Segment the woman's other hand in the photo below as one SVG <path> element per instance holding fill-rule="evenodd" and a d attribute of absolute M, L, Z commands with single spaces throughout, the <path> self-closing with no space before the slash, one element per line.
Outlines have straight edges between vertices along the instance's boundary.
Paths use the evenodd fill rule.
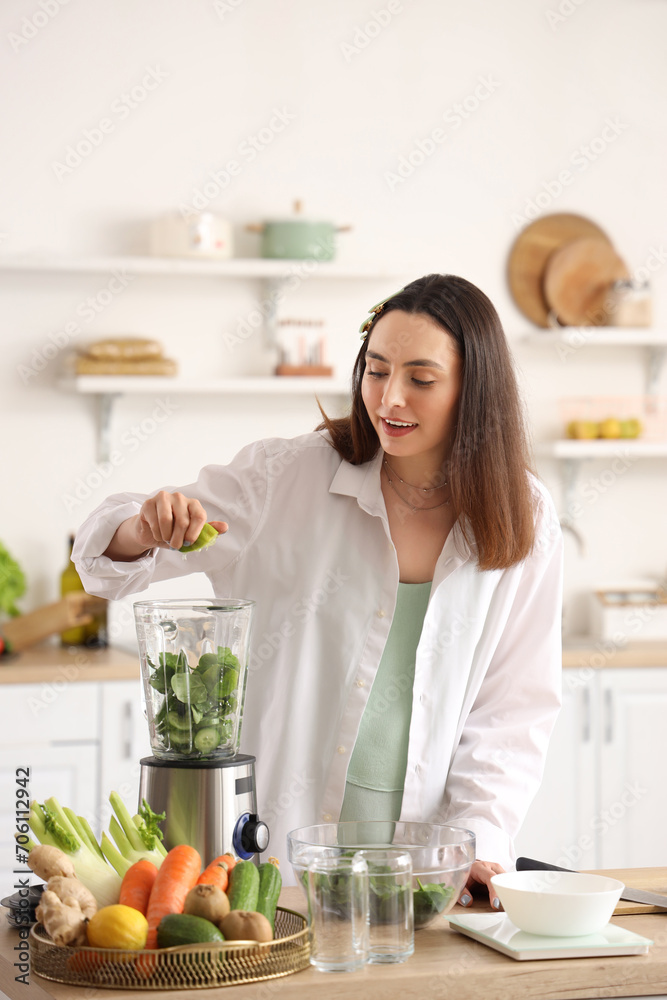
<path fill-rule="evenodd" d="M 475 861 L 472 866 L 465 886 L 460 895 L 458 903 L 463 906 L 470 906 L 472 902 L 472 891 L 474 886 L 483 885 L 487 887 L 489 894 L 489 899 L 492 906 L 497 909 L 501 908 L 500 901 L 491 884 L 490 880 L 494 875 L 503 873 L 505 869 L 497 863 L 481 861 Z"/>
<path fill-rule="evenodd" d="M 206 512 L 198 500 L 189 498 L 178 492 L 172 494 L 162 491 L 144 502 L 139 513 L 121 524 L 104 554 L 113 560 L 120 561 L 134 560 L 155 547 L 168 548 L 178 550 L 185 544 L 191 544 L 197 539 L 207 519 Z M 211 525 L 220 533 L 228 531 L 228 523 L 219 521 L 210 521 Z"/>

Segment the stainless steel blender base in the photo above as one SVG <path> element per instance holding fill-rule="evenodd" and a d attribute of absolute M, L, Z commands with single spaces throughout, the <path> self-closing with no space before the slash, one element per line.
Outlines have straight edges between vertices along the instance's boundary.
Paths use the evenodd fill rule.
<path fill-rule="evenodd" d="M 221 854 L 231 853 L 241 858 L 258 860 L 256 855 L 268 847 L 269 829 L 257 816 L 254 756 L 239 754 L 231 758 L 209 761 L 166 761 L 151 757 L 141 758 L 139 805 L 145 798 L 154 812 L 167 814 L 161 826 L 164 833 L 164 845 L 168 850 L 179 844 L 189 844 L 198 851 L 205 865 Z"/>

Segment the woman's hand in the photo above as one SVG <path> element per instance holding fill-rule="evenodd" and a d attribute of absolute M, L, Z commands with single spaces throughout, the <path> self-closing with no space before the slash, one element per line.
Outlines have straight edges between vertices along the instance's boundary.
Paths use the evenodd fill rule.
<path fill-rule="evenodd" d="M 186 497 L 178 492 L 172 494 L 162 491 L 144 502 L 139 513 L 121 524 L 104 554 L 115 561 L 131 561 L 156 547 L 180 549 L 183 544 L 190 544 L 197 539 L 207 519 L 205 510 L 198 500 Z M 220 533 L 228 531 L 228 523 L 219 521 L 211 521 L 212 526 Z"/>
<path fill-rule="evenodd" d="M 463 906 L 469 906 L 472 902 L 472 890 L 474 885 L 485 885 L 488 889 L 490 902 L 493 907 L 497 909 L 501 908 L 500 901 L 490 882 L 492 876 L 503 873 L 505 869 L 497 863 L 480 861 L 475 861 L 471 868 L 467 882 L 459 898 L 458 903 Z"/>

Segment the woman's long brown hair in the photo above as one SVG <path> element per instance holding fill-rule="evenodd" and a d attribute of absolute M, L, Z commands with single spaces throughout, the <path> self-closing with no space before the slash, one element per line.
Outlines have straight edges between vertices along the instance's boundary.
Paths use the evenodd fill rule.
<path fill-rule="evenodd" d="M 462 361 L 462 382 L 454 440 L 448 472 L 452 503 L 465 539 L 477 550 L 478 564 L 481 570 L 504 569 L 525 559 L 534 545 L 534 500 L 527 473 L 530 466 L 528 442 L 512 359 L 498 314 L 488 297 L 473 284 L 458 276 L 433 274 L 413 281 L 385 304 L 380 317 L 392 310 L 423 314 L 435 321 L 455 342 Z M 317 430 L 329 430 L 332 445 L 345 460 L 355 465 L 370 461 L 378 452 L 379 440 L 362 400 L 361 387 L 366 365 L 366 353 L 377 315 L 356 359 L 352 377 L 352 407 L 350 416 L 331 420 L 325 413 Z"/>

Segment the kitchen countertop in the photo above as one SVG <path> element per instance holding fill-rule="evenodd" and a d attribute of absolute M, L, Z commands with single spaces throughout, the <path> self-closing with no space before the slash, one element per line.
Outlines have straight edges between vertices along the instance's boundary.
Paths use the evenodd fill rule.
<path fill-rule="evenodd" d="M 22 653 L 0 659 L 0 684 L 43 683 L 61 679 L 87 681 L 132 680 L 140 677 L 140 672 L 138 655 L 111 647 L 102 650 L 64 649 L 55 643 L 43 643 Z M 591 637 L 575 637 L 563 641 L 563 668 L 592 668 L 667 667 L 667 642 L 628 643 L 620 647 Z"/>
<path fill-rule="evenodd" d="M 223 1000 L 271 1000 L 275 998 L 313 1000 L 426 1000 L 448 1000 L 451 996 L 459 1000 L 571 1000 L 575 998 L 664 996 L 667 989 L 667 912 L 614 917 L 613 922 L 655 941 L 647 956 L 565 959 L 518 962 L 450 930 L 444 919 L 416 933 L 414 955 L 402 965 L 368 966 L 356 973 L 324 974 L 310 968 L 283 978 L 258 983 L 204 990 L 159 991 L 159 995 L 170 1000 L 204 1000 L 210 996 Z M 147 1000 L 158 991 L 101 990 L 56 983 L 31 974 L 28 985 L 14 982 L 13 951 L 19 935 L 5 924 L 0 930 L 0 987 L 11 1000 L 80 1000 L 126 998 Z M 300 888 L 284 888 L 280 904 L 304 912 L 304 899 Z M 466 912 L 493 912 L 487 902 L 477 900 Z M 626 872 L 626 884 L 642 887 L 641 869 L 634 878 Z M 667 868 L 658 870 L 667 886 Z"/>
<path fill-rule="evenodd" d="M 667 642 L 642 642 L 615 644 L 610 640 L 597 639 L 593 637 L 576 637 L 563 640 L 563 668 L 588 668 L 597 669 L 602 668 L 667 667 Z"/>
<path fill-rule="evenodd" d="M 80 681 L 132 680 L 140 678 L 140 671 L 138 654 L 133 654 L 111 647 L 102 649 L 66 648 L 50 643 L 43 643 L 17 654 L 0 658 L 0 684 L 48 683 L 60 679 Z"/>

